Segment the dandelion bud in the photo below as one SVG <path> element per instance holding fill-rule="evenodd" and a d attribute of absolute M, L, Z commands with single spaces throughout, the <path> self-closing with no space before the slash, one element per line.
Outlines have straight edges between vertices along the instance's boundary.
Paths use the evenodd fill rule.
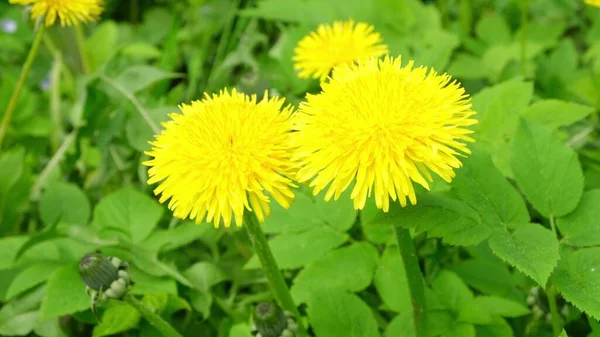
<path fill-rule="evenodd" d="M 257 337 L 294 337 L 297 330 L 297 325 L 291 313 L 285 312 L 274 302 L 264 302 L 257 305 L 254 314 L 254 324 L 252 334 Z"/>
<path fill-rule="evenodd" d="M 88 253 L 80 260 L 79 269 L 80 276 L 84 283 L 90 288 L 97 291 L 101 289 L 101 288 L 106 289 L 110 288 L 110 285 L 119 278 L 118 270 L 109 259 L 98 253 Z"/>

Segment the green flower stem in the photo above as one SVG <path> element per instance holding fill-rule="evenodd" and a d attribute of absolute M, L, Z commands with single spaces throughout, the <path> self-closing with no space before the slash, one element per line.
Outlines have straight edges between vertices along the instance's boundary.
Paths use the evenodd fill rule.
<path fill-rule="evenodd" d="M 521 24 L 520 22 L 521 30 L 521 42 L 520 54 L 521 70 L 521 75 L 525 78 L 527 69 L 526 68 L 527 47 L 528 35 L 528 28 L 529 6 L 529 0 L 520 0 L 521 10 Z"/>
<path fill-rule="evenodd" d="M 81 25 L 76 25 L 75 28 L 77 47 L 79 52 L 83 75 L 87 75 L 91 73 L 91 68 L 89 59 L 85 44 L 85 35 L 83 29 Z"/>
<path fill-rule="evenodd" d="M 395 228 L 397 241 L 398 243 L 405 271 L 408 282 L 412 305 L 413 305 L 413 316 L 415 327 L 416 336 L 419 337 L 425 336 L 426 328 L 426 304 L 424 282 L 414 244 L 409 229 L 397 226 Z"/>
<path fill-rule="evenodd" d="M 162 336 L 169 337 L 183 337 L 180 333 L 175 330 L 172 326 L 151 310 L 144 304 L 137 299 L 129 292 L 124 298 L 125 301 L 137 309 L 144 318 L 161 333 Z"/>
<path fill-rule="evenodd" d="M 561 320 L 560 315 L 557 308 L 556 295 L 556 291 L 553 285 L 549 284 L 547 287 L 546 292 L 550 309 L 551 317 L 551 322 L 553 333 L 553 337 L 559 337 L 562 331 Z"/>
<path fill-rule="evenodd" d="M 39 49 L 39 47 L 42 41 L 46 25 L 40 24 L 39 28 L 35 36 L 33 44 L 31 48 L 21 71 L 19 78 L 4 114 L 0 126 L 0 149 L 18 101 L 19 96 L 31 67 Z"/>
<path fill-rule="evenodd" d="M 469 37 L 471 33 L 473 21 L 473 8 L 471 0 L 460 0 L 460 30 L 463 39 Z"/>
<path fill-rule="evenodd" d="M 261 263 L 264 272 L 276 299 L 283 308 L 293 314 L 296 318 L 299 324 L 299 329 L 302 333 L 305 331 L 301 322 L 301 316 L 292 298 L 284 278 L 278 266 L 270 249 L 265 235 L 261 228 L 258 220 L 253 212 L 244 212 L 244 224 L 256 253 Z"/>

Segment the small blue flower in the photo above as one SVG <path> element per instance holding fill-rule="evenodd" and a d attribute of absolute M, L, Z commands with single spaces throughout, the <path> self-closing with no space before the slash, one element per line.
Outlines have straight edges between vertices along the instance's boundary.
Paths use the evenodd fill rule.
<path fill-rule="evenodd" d="M 9 19 L 3 19 L 1 20 L 0 21 L 0 29 L 3 32 L 7 34 L 11 34 L 16 32 L 17 28 L 17 23 L 15 20 Z"/>
<path fill-rule="evenodd" d="M 41 90 L 44 91 L 48 91 L 50 88 L 52 82 L 50 77 L 49 75 L 40 81 L 39 85 Z"/>

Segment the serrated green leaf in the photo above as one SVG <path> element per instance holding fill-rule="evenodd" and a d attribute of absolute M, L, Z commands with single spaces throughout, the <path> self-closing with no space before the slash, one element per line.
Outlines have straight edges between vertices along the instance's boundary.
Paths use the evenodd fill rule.
<path fill-rule="evenodd" d="M 106 309 L 101 319 L 101 323 L 94 328 L 93 337 L 97 337 L 108 336 L 127 331 L 137 326 L 140 320 L 140 314 L 136 309 L 127 303 L 121 302 L 117 302 L 117 303 Z"/>
<path fill-rule="evenodd" d="M 179 77 L 180 75 L 174 73 L 166 72 L 158 68 L 144 65 L 136 65 L 124 70 L 114 81 L 128 91 L 132 93 L 142 90 L 153 84 L 162 80 Z"/>
<path fill-rule="evenodd" d="M 412 307 L 408 284 L 401 255 L 397 245 L 388 245 L 383 253 L 374 277 L 374 285 L 380 297 L 389 309 L 399 313 L 410 311 Z"/>
<path fill-rule="evenodd" d="M 600 319 L 600 300 L 594 295 L 600 293 L 600 247 L 582 249 L 571 253 L 564 252 L 557 269 L 553 277 L 553 282 L 564 298 L 573 304 L 578 308 L 596 319 Z"/>
<path fill-rule="evenodd" d="M 562 126 L 570 125 L 594 112 L 594 108 L 590 106 L 553 99 L 538 101 L 522 112 L 522 116 L 527 119 L 533 121 L 543 124 L 550 128 L 555 129 Z"/>
<path fill-rule="evenodd" d="M 584 182 L 583 173 L 575 152 L 566 146 L 554 136 L 551 130 L 539 124 L 522 120 L 519 126 L 513 145 L 513 153 L 511 162 L 516 181 L 521 189 L 535 208 L 546 217 L 565 215 L 575 208 L 583 192 Z"/>
<path fill-rule="evenodd" d="M 484 223 L 480 215 L 465 203 L 460 201 L 442 196 L 430 195 L 419 196 L 418 205 L 403 207 L 395 203 L 391 205 L 389 213 L 380 213 L 378 217 L 373 221 L 379 223 L 387 223 L 405 227 L 414 228 L 419 232 L 425 231 L 430 236 L 443 238 L 444 242 L 449 244 L 466 246 L 478 244 L 489 236 L 491 232 L 490 227 Z"/>
<path fill-rule="evenodd" d="M 530 313 L 530 310 L 524 305 L 520 303 L 500 297 L 494 296 L 480 296 L 475 298 L 474 302 L 477 307 L 487 310 L 490 314 L 505 317 L 517 317 L 526 315 Z"/>
<path fill-rule="evenodd" d="M 130 236 L 134 242 L 140 242 L 148 236 L 157 224 L 162 215 L 164 210 L 155 200 L 133 188 L 129 187 L 117 191 L 107 196 L 99 202 L 94 211 L 94 224 L 104 227 L 120 229 L 126 231 Z"/>
<path fill-rule="evenodd" d="M 330 290 L 324 291 L 315 291 L 311 292 L 307 302 L 308 306 L 308 314 L 310 318 L 311 324 L 315 332 L 316 337 L 346 337 L 350 336 L 373 337 L 378 337 L 380 336 L 376 322 L 368 305 L 355 295 L 346 293 L 342 291 Z"/>
<path fill-rule="evenodd" d="M 464 166 L 457 170 L 457 175 L 454 179 L 452 185 L 452 192 L 472 208 L 478 212 L 484 223 L 492 229 L 508 227 L 521 223 L 525 223 L 529 221 L 529 215 L 525 203 L 518 192 L 514 188 L 502 175 L 494 165 L 491 160 L 488 154 L 479 149 L 475 149 L 472 154 L 463 162 Z"/>
<path fill-rule="evenodd" d="M 40 209 L 40 216 L 45 225 L 49 226 L 59 220 L 63 223 L 81 225 L 87 225 L 90 215 L 91 207 L 86 195 L 77 185 L 69 183 L 57 182 L 49 185 L 44 192 L 41 198 L 39 207 Z"/>
<path fill-rule="evenodd" d="M 557 218 L 557 225 L 560 231 L 563 236 L 562 240 L 570 245 L 582 247 L 600 245 L 600 228 L 599 224 L 600 218 L 600 189 L 595 189 L 585 192 L 582 196 L 581 200 L 573 212 L 561 218 Z"/>
<path fill-rule="evenodd" d="M 85 286 L 80 278 L 78 268 L 78 263 L 73 263 L 56 270 L 49 278 L 47 285 L 46 293 L 42 301 L 41 308 L 41 319 L 44 320 L 55 317 L 70 314 L 90 308 L 90 300 L 85 291 Z"/>
<path fill-rule="evenodd" d="M 328 228 L 318 227 L 305 232 L 297 233 L 281 234 L 269 241 L 269 245 L 277 262 L 278 266 L 282 269 L 293 269 L 301 267 L 317 259 L 348 240 L 348 235 L 344 233 L 339 233 Z M 260 268 L 260 263 L 257 256 L 255 254 L 247 263 L 244 268 L 247 269 Z"/>
<path fill-rule="evenodd" d="M 364 242 L 353 244 L 353 245 L 335 250 L 326 255 L 322 258 L 314 261 L 306 266 L 296 277 L 291 292 L 297 304 L 304 303 L 307 299 L 311 291 L 317 288 L 322 289 L 328 289 L 345 290 L 353 292 L 357 292 L 369 286 L 373 277 L 378 260 L 378 254 L 376 249 L 371 245 Z"/>
<path fill-rule="evenodd" d="M 544 287 L 549 277 L 556 265 L 559 259 L 558 242 L 554 233 L 548 229 L 538 224 L 521 224 L 514 232 L 510 233 L 507 230 L 494 232 L 489 241 L 489 245 L 496 255 L 506 262 L 514 266 L 526 275 L 530 277 L 540 285 Z"/>

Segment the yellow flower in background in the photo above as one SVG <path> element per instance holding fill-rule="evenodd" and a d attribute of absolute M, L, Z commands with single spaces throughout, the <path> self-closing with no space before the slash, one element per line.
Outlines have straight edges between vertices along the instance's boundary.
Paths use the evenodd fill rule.
<path fill-rule="evenodd" d="M 315 32 L 311 32 L 300 41 L 295 49 L 294 68 L 300 71 L 298 76 L 302 78 L 314 77 L 324 80 L 333 68 L 342 64 L 384 55 L 388 52 L 388 46 L 382 43 L 382 39 L 379 33 L 374 32 L 374 27 L 366 23 L 356 23 L 351 20 L 343 22 L 339 21 L 331 25 L 320 25 Z"/>
<path fill-rule="evenodd" d="M 593 6 L 600 7 L 600 0 L 584 0 L 585 4 Z"/>
<path fill-rule="evenodd" d="M 57 16 L 60 20 L 60 24 L 63 26 L 77 25 L 81 23 L 93 22 L 98 20 L 103 9 L 103 0 L 9 0 L 10 4 L 32 5 L 31 12 L 31 16 L 34 20 L 40 17 L 45 17 L 45 25 L 50 26 L 55 23 Z"/>
<path fill-rule="evenodd" d="M 212 96 L 205 94 L 204 100 L 180 105 L 181 114 L 170 114 L 172 120 L 163 123 L 164 129 L 151 144 L 153 149 L 145 153 L 153 158 L 143 164 L 149 166 L 149 184 L 160 183 L 154 191 L 156 195 L 161 195 L 159 201 L 163 203 L 170 199 L 169 207 L 177 218 L 190 218 L 199 223 L 205 219 L 218 227 L 222 220 L 225 227 L 229 227 L 233 216 L 237 225 L 242 226 L 244 209 L 253 211 L 261 221 L 270 214 L 269 195 L 285 208 L 289 207 L 294 195 L 290 188 L 294 186 L 291 179 L 297 170 L 291 159 L 290 136 L 293 125 L 291 119 L 292 110 L 289 106 L 281 110 L 284 99 L 264 97 L 258 104 L 256 94 L 250 97 L 234 90 L 230 93 L 226 90 Z"/>
<path fill-rule="evenodd" d="M 471 153 L 465 143 L 475 141 L 467 135 L 473 132 L 466 127 L 477 123 L 465 90 L 447 75 L 440 75 L 423 67 L 414 68 L 412 61 L 402 68 L 400 57 L 394 59 L 387 56 L 383 61 L 375 58 L 366 61 L 339 67 L 334 70 L 330 81 L 321 83 L 322 93 L 307 96 L 307 101 L 301 104 L 299 111 L 294 120 L 296 132 L 294 140 L 296 149 L 294 157 L 301 165 L 297 176 L 300 182 L 309 181 L 315 195 L 327 188 L 325 199 L 336 198 L 354 183 L 351 195 L 356 209 L 362 209 L 368 196 L 373 193 L 378 208 L 388 211 L 390 198 L 406 207 L 407 197 L 413 205 L 417 202 L 413 182 L 429 188 L 428 181 L 432 181 L 431 171 L 449 183 L 455 175 L 454 170 L 462 165 L 458 157 Z"/>

